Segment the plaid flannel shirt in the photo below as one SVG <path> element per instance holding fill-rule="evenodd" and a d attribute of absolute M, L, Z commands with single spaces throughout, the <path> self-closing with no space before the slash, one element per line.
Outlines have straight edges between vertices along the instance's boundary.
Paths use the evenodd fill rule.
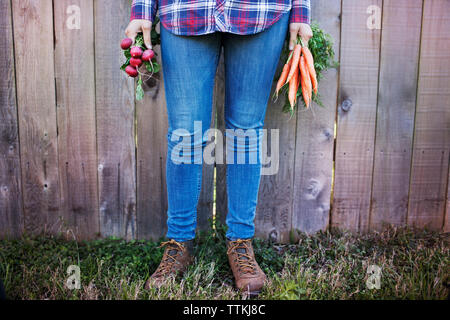
<path fill-rule="evenodd" d="M 144 19 L 154 21 L 156 16 L 157 10 L 159 9 L 160 20 L 164 27 L 173 33 L 179 35 L 198 35 L 211 33 L 216 31 L 233 33 L 238 34 L 254 34 L 264 30 L 276 22 L 285 13 L 290 11 L 290 23 L 310 23 L 310 0 L 189 0 L 133 0 L 131 12 L 131 20 L 138 19 Z"/>

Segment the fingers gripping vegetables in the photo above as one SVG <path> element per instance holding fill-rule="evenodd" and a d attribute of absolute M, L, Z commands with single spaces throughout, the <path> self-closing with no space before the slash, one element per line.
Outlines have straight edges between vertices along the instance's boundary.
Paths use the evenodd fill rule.
<path fill-rule="evenodd" d="M 323 106 L 319 99 L 319 82 L 324 71 L 332 67 L 336 67 L 337 63 L 334 60 L 334 54 L 333 45 L 331 37 L 319 28 L 317 24 L 312 24 L 313 36 L 306 46 L 298 36 L 294 50 L 290 51 L 288 46 L 289 38 L 288 32 L 284 49 L 280 59 L 285 62 L 277 83 L 273 98 L 278 98 L 280 92 L 286 95 L 286 101 L 283 107 L 283 112 L 288 112 L 292 115 L 297 105 L 297 97 L 300 97 L 305 107 L 309 108 L 314 100 L 318 105 Z"/>
<path fill-rule="evenodd" d="M 138 78 L 136 89 L 136 100 L 142 100 L 144 96 L 143 81 L 151 78 L 160 71 L 160 66 L 156 60 L 156 55 L 154 51 L 145 47 L 143 35 L 142 33 L 137 35 L 134 45 L 132 39 L 123 39 L 120 45 L 125 54 L 126 61 L 121 68 L 129 76 L 133 78 Z M 156 31 L 156 26 L 159 21 L 160 20 L 156 19 L 151 33 L 152 37 L 152 44 L 156 46 L 156 45 L 160 44 L 160 36 Z M 139 70 L 144 69 L 144 72 Z"/>

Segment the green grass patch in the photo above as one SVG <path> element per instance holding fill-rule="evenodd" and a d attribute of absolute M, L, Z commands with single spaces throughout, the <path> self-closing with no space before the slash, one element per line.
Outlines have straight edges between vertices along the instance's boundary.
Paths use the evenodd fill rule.
<path fill-rule="evenodd" d="M 143 286 L 148 275 L 156 269 L 163 252 L 158 243 L 149 241 L 125 241 L 118 239 L 109 239 L 86 242 L 69 241 L 59 237 L 44 236 L 35 238 L 25 237 L 19 240 L 0 240 L 0 276 L 4 283 L 8 298 L 13 299 L 234 299 L 245 298 L 234 290 L 232 276 L 227 260 L 223 227 L 219 227 L 214 234 L 202 234 L 196 239 L 195 252 L 196 260 L 182 279 L 159 290 L 144 291 Z M 448 235 L 407 229 L 389 229 L 384 232 L 357 236 L 347 233 L 333 231 L 310 236 L 302 235 L 297 243 L 288 245 L 276 244 L 261 240 L 253 241 L 257 258 L 270 280 L 259 297 L 265 299 L 447 299 L 449 292 L 449 258 Z M 68 276 L 66 271 L 71 264 L 80 266 L 82 289 L 70 290 L 64 285 Z M 382 270 L 380 289 L 370 289 L 365 285 L 368 278 L 367 269 L 369 265 L 378 265 Z"/>

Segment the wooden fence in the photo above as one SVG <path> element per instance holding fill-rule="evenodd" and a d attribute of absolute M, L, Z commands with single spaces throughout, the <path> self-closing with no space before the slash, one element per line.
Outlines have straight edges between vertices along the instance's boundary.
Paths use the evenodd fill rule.
<path fill-rule="evenodd" d="M 450 71 L 450 0 L 312 0 L 313 18 L 333 36 L 340 67 L 329 71 L 320 85 L 325 108 L 316 107 L 314 113 L 300 111 L 289 122 L 279 103 L 270 102 L 266 120 L 266 128 L 280 128 L 280 166 L 278 175 L 262 177 L 256 223 L 258 236 L 285 242 L 298 230 L 311 233 L 333 227 L 363 232 L 380 229 L 386 224 L 426 227 L 437 230 L 449 231 Z M 118 70 L 124 58 L 118 45 L 129 18 L 130 0 L 1 0 L 0 5 L 0 208 L 0 235 L 17 237 L 24 233 L 71 231 L 80 239 L 113 236 L 129 239 L 140 238 L 157 238 L 164 235 L 167 205 L 165 174 L 167 124 L 163 82 L 148 90 L 142 103 L 134 100 L 134 83 Z M 222 221 L 227 211 L 224 165 L 205 166 L 202 192 L 199 204 L 199 229 L 206 229 L 215 209 Z M 224 64 L 218 70 L 214 104 L 218 119 L 212 125 L 223 130 Z M 69 27 L 73 15 L 78 12 L 81 18 L 80 29 Z"/>

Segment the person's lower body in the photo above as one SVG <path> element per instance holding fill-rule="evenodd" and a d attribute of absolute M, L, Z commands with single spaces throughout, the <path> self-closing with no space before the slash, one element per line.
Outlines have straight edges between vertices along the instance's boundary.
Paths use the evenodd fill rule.
<path fill-rule="evenodd" d="M 197 206 L 201 189 L 202 175 L 203 151 L 208 139 L 205 133 L 210 127 L 212 111 L 214 81 L 222 46 L 224 51 L 226 85 L 225 92 L 226 155 L 228 204 L 227 225 L 228 253 L 231 258 L 230 262 L 245 260 L 243 264 L 232 265 L 233 273 L 243 271 L 259 272 L 250 243 L 255 231 L 254 221 L 261 174 L 260 144 L 266 111 L 272 84 L 288 28 L 289 12 L 282 15 L 276 23 L 262 32 L 252 35 L 239 35 L 218 32 L 199 36 L 177 36 L 161 26 L 161 50 L 169 126 L 168 133 L 168 149 L 166 173 L 167 179 L 168 207 L 167 237 L 180 245 L 195 238 L 197 215 Z M 247 281 L 243 281 L 245 287 L 249 288 Z"/>

